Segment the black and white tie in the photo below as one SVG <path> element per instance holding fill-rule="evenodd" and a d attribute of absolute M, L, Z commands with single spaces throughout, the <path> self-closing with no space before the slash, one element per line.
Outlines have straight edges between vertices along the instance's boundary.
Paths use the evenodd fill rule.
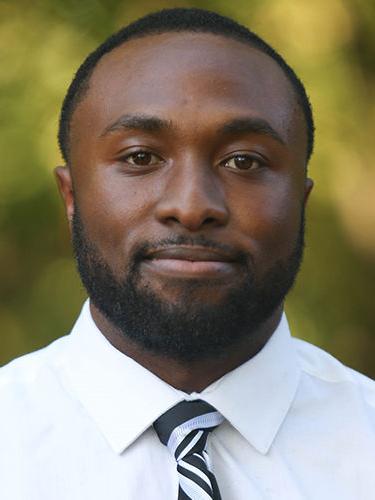
<path fill-rule="evenodd" d="M 205 450 L 208 434 L 224 421 L 224 417 L 209 404 L 201 400 L 182 401 L 165 413 L 154 422 L 154 427 L 162 443 L 166 445 L 177 461 L 177 470 L 179 477 L 179 487 L 178 500 L 220 500 L 221 498 L 215 477 L 211 470 L 210 461 L 206 450 Z"/>

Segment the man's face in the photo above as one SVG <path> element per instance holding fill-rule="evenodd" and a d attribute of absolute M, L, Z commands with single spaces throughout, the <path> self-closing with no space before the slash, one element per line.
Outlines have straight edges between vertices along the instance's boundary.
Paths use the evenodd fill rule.
<path fill-rule="evenodd" d="M 305 123 L 290 84 L 277 64 L 265 55 L 241 43 L 215 35 L 182 33 L 150 36 L 128 42 L 105 56 L 94 71 L 87 94 L 76 110 L 72 122 L 70 171 L 59 177 L 69 215 L 74 213 L 73 238 L 83 280 L 95 305 L 121 330 L 155 351 L 170 343 L 170 356 L 188 339 L 184 350 L 191 353 L 193 339 L 197 347 L 204 345 L 204 337 L 222 349 L 256 328 L 279 307 L 297 272 L 303 245 L 303 207 L 312 184 L 305 178 L 306 138 Z M 151 339 L 159 325 L 160 347 Z M 74 198 L 72 191 L 70 174 L 73 178 Z M 175 334 L 177 342 L 168 342 Z"/>

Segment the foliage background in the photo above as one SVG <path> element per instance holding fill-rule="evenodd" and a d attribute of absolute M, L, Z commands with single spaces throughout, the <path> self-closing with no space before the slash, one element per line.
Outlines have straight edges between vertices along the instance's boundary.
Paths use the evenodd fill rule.
<path fill-rule="evenodd" d="M 375 310 L 373 297 L 375 278 L 375 139 L 375 2 L 371 0 L 226 0 L 205 1 L 91 0 L 32 0 L 0 1 L 0 295 L 0 365 L 14 357 L 40 347 L 69 331 L 85 296 L 75 271 L 66 224 L 52 174 L 52 167 L 61 162 L 55 138 L 60 104 L 73 73 L 87 53 L 112 32 L 145 13 L 165 7 L 192 6 L 212 9 L 235 18 L 264 37 L 283 54 L 305 82 L 314 107 L 317 127 L 316 151 L 310 165 L 310 173 L 316 184 L 308 212 L 308 230 L 305 262 L 296 287 L 288 299 L 287 308 L 293 333 L 326 349 L 351 366 L 375 378 Z"/>

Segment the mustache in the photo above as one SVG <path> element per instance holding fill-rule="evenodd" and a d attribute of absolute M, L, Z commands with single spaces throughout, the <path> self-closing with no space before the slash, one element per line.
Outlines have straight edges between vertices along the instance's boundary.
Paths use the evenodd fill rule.
<path fill-rule="evenodd" d="M 132 259 L 134 264 L 136 265 L 147 258 L 151 252 L 168 248 L 175 246 L 180 246 L 203 247 L 215 251 L 223 253 L 230 256 L 232 260 L 240 264 L 248 264 L 250 255 L 237 249 L 232 246 L 222 242 L 219 242 L 209 239 L 203 235 L 190 236 L 184 235 L 173 235 L 173 236 L 149 242 L 141 242 L 137 244 L 132 253 L 133 253 Z"/>

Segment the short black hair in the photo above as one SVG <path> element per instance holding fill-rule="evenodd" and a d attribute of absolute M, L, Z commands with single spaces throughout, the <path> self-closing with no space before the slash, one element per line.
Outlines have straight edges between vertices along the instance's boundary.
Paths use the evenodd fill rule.
<path fill-rule="evenodd" d="M 256 34 L 229 18 L 210 11 L 194 8 L 175 8 L 163 10 L 149 14 L 135 21 L 112 35 L 88 55 L 77 71 L 69 87 L 62 105 L 59 123 L 58 141 L 64 161 L 69 162 L 69 140 L 71 119 L 77 105 L 84 96 L 89 87 L 89 80 L 97 64 L 104 55 L 110 52 L 115 48 L 132 39 L 139 38 L 149 35 L 173 32 L 192 32 L 216 34 L 243 42 L 257 49 L 271 57 L 281 68 L 293 87 L 296 97 L 305 117 L 307 133 L 307 161 L 309 160 L 313 150 L 314 136 L 314 123 L 311 105 L 304 86 L 293 70 L 286 62 L 280 54 L 276 52 L 273 48 Z"/>

